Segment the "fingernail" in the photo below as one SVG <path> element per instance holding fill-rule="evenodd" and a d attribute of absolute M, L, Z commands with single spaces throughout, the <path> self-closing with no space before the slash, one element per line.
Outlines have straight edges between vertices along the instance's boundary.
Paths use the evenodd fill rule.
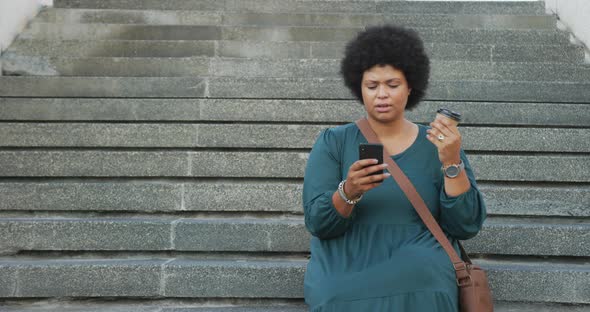
<path fill-rule="evenodd" d="M 391 176 L 391 174 L 389 173 L 385 173 L 385 176 Z"/>

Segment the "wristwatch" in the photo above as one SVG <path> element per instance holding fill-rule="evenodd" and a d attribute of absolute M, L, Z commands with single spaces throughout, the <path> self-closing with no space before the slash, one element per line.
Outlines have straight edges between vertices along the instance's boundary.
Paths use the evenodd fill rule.
<path fill-rule="evenodd" d="M 464 168 L 465 167 L 463 161 L 461 160 L 459 164 L 452 164 L 447 166 L 443 166 L 441 169 L 445 176 L 449 178 L 456 178 Z"/>

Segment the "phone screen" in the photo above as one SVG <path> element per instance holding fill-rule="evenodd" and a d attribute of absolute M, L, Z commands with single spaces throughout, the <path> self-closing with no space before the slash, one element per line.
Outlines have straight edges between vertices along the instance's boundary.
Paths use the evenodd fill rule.
<path fill-rule="evenodd" d="M 359 159 L 377 159 L 379 164 L 383 164 L 383 145 L 381 144 L 367 144 L 363 143 L 359 145 Z M 384 174 L 383 170 L 379 170 L 371 174 L 372 175 Z"/>

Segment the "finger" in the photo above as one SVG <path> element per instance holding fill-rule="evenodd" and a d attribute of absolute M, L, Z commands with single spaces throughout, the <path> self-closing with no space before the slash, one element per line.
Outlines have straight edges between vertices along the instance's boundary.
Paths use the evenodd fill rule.
<path fill-rule="evenodd" d="M 429 134 L 426 136 L 429 141 L 434 144 L 437 148 L 441 148 L 442 144 L 442 142 L 437 139 L 433 134 Z"/>
<path fill-rule="evenodd" d="M 449 131 L 454 134 L 458 134 L 458 129 L 456 124 L 445 118 L 438 118 L 433 122 L 438 122 L 442 124 L 444 126 L 441 126 L 445 128 Z"/>
<path fill-rule="evenodd" d="M 375 164 L 370 164 L 370 165 L 363 167 L 358 170 L 351 170 L 349 173 L 349 177 L 355 179 L 364 177 L 373 173 L 377 171 L 382 170 L 386 167 L 387 167 L 387 164 L 381 164 L 373 165 Z"/>
<path fill-rule="evenodd" d="M 380 185 L 381 185 L 382 181 L 380 182 L 379 182 L 368 184 L 363 186 L 363 193 L 365 193 L 370 190 Z"/>
<path fill-rule="evenodd" d="M 454 133 L 445 125 L 437 120 L 436 120 L 430 124 L 432 128 L 433 131 L 434 129 L 436 133 L 432 134 L 435 136 L 439 136 L 437 135 L 441 134 L 446 137 L 454 136 Z"/>
<path fill-rule="evenodd" d="M 368 166 L 373 165 L 378 163 L 378 160 L 376 159 L 362 159 L 353 163 L 350 168 L 351 169 L 354 171 L 359 171 Z"/>
<path fill-rule="evenodd" d="M 456 132 L 458 129 L 458 125 L 457 123 L 445 118 L 441 118 L 443 119 L 438 119 L 438 121 L 442 123 L 449 129 L 454 132 Z"/>
<path fill-rule="evenodd" d="M 448 137 L 443 134 L 435 128 L 431 129 L 428 129 L 427 132 L 427 139 L 429 135 L 432 139 L 431 142 L 436 143 L 434 144 L 438 147 L 442 146 L 443 141 Z M 442 139 L 441 141 L 441 137 L 442 135 Z"/>
<path fill-rule="evenodd" d="M 353 185 L 357 186 L 361 184 L 361 183 L 359 179 L 361 179 L 370 175 L 375 172 L 379 171 L 380 170 L 384 170 L 387 166 L 387 164 L 370 165 L 365 167 L 361 167 L 360 170 L 356 170 L 356 172 L 352 167 L 355 165 L 353 164 L 350 171 L 349 172 L 347 177 L 347 181 L 350 181 Z"/>
<path fill-rule="evenodd" d="M 358 184 L 362 186 L 363 188 L 367 186 L 375 183 L 379 184 L 380 183 L 385 179 L 391 175 L 388 173 L 382 173 L 384 174 L 380 174 L 370 175 L 360 178 L 357 180 Z"/>
<path fill-rule="evenodd" d="M 377 164 L 379 165 L 374 165 L 366 167 L 362 170 L 362 176 L 366 176 L 370 175 L 375 172 L 382 170 L 386 170 L 385 169 L 387 166 L 387 164 Z"/>

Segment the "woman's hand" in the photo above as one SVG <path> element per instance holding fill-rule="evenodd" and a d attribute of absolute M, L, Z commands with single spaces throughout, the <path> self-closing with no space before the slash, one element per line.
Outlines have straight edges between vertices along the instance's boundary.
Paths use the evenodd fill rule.
<path fill-rule="evenodd" d="M 386 178 L 391 175 L 387 172 L 383 174 L 369 175 L 372 173 L 380 170 L 384 170 L 387 166 L 387 164 L 383 164 L 377 165 L 377 159 L 363 159 L 357 161 L 350 166 L 344 186 L 344 191 L 348 199 L 355 199 L 359 197 L 369 190 L 378 186 Z"/>
<path fill-rule="evenodd" d="M 430 124 L 432 128 L 427 130 L 428 133 L 427 138 L 437 147 L 441 163 L 445 166 L 453 164 L 459 164 L 461 161 L 461 136 L 455 124 L 444 118 L 437 118 Z M 453 178 L 445 177 L 444 188 L 445 193 L 449 196 L 456 197 L 470 190 L 471 184 L 464 170 L 457 177 Z M 441 134 L 442 136 L 442 140 L 438 139 Z"/>
<path fill-rule="evenodd" d="M 429 125 L 433 128 L 427 130 L 427 139 L 437 147 L 440 161 L 444 166 L 452 164 L 460 164 L 460 154 L 462 138 L 456 125 L 444 118 L 437 118 Z"/>

